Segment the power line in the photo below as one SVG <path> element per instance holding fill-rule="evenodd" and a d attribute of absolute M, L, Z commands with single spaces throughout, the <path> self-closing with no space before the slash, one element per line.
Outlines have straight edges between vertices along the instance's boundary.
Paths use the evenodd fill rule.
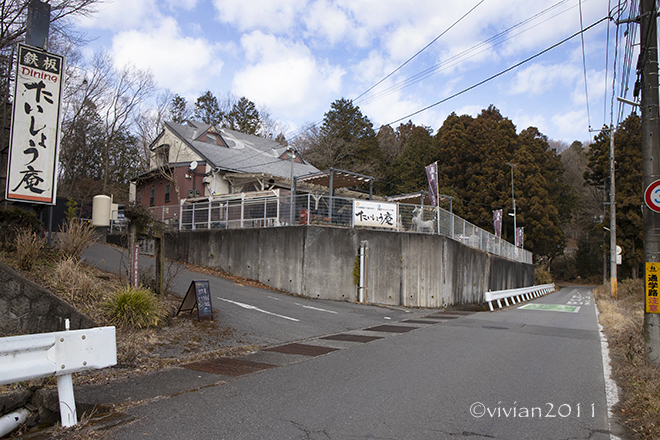
<path fill-rule="evenodd" d="M 466 17 L 486 0 L 481 0 L 478 4 L 473 7 L 456 21 L 449 27 L 425 46 L 394 70 L 368 89 L 356 97 L 353 101 L 358 101 L 363 96 L 372 90 L 410 62 L 429 47 Z M 309 126 L 301 129 L 294 133 L 292 140 L 306 130 Z M 312 124 L 311 126 L 316 126 L 322 123 L 323 119 Z"/>
<path fill-rule="evenodd" d="M 609 15 L 601 19 L 582 30 L 566 38 L 538 53 L 512 66 L 473 85 L 437 102 L 396 120 L 384 125 L 391 125 L 416 115 L 436 106 L 465 93 L 494 79 L 538 57 L 559 46 L 594 27 L 604 21 L 609 19 Z"/>
<path fill-rule="evenodd" d="M 526 29 L 494 43 L 498 39 L 510 33 L 523 25 L 527 24 L 566 3 L 569 0 L 563 0 L 546 9 L 487 39 L 429 68 L 403 80 L 366 98 L 361 104 L 368 104 L 388 95 L 419 82 L 441 71 L 449 68 L 467 59 L 471 58 L 524 33 L 564 13 L 573 8 L 572 7 Z"/>
<path fill-rule="evenodd" d="M 589 131 L 591 129 L 590 111 L 589 104 L 588 85 L 587 80 L 586 57 L 585 53 L 584 38 L 584 34 L 585 33 L 581 32 L 580 36 L 581 36 L 582 59 L 583 63 L 584 85 L 585 90 L 586 104 Z M 580 26 L 581 30 L 583 30 L 582 0 L 579 0 L 579 10 Z"/>
<path fill-rule="evenodd" d="M 395 73 L 406 65 L 443 36 L 450 30 L 459 23 L 486 0 L 482 0 L 456 21 L 449 27 L 429 43 L 407 60 L 371 87 L 355 98 L 354 101 L 356 101 L 379 85 Z"/>

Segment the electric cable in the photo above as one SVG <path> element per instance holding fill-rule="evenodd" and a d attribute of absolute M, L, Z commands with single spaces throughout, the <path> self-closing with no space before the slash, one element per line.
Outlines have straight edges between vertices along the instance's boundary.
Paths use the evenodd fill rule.
<path fill-rule="evenodd" d="M 591 29 L 604 21 L 609 19 L 609 17 L 604 17 L 582 30 L 573 34 L 570 36 L 536 54 L 525 59 L 473 85 L 466 88 L 443 99 L 423 108 L 398 119 L 389 123 L 383 125 L 391 125 L 409 118 L 450 100 L 484 84 L 507 73 L 561 45 L 571 40 L 577 36 Z"/>
<path fill-rule="evenodd" d="M 355 98 L 354 101 L 356 101 L 379 85 L 395 73 L 406 65 L 429 47 L 465 18 L 486 0 L 481 0 L 478 4 L 473 7 L 433 40 L 421 49 L 402 64 L 395 69 L 371 87 Z"/>
<path fill-rule="evenodd" d="M 509 28 L 441 62 L 384 89 L 364 99 L 361 104 L 368 104 L 373 102 L 386 96 L 422 81 L 439 72 L 445 70 L 480 54 L 535 28 L 536 27 L 568 11 L 574 7 L 560 12 L 534 25 L 499 41 L 498 39 L 510 33 L 514 30 L 557 8 L 569 0 L 563 0 L 548 8 Z"/>

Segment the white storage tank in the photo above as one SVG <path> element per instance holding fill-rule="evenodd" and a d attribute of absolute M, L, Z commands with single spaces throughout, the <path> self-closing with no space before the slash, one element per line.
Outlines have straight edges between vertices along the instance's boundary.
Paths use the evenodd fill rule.
<path fill-rule="evenodd" d="M 98 195 L 93 198 L 92 215 L 92 225 L 96 227 L 107 227 L 110 225 L 111 207 L 112 202 L 111 197 L 104 195 Z"/>

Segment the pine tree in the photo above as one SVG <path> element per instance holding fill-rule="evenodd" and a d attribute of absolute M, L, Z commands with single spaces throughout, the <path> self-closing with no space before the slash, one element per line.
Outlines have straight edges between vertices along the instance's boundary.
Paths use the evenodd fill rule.
<path fill-rule="evenodd" d="M 342 98 L 332 103 L 331 108 L 325 115 L 323 124 L 317 133 L 310 134 L 308 145 L 305 149 L 306 158 L 319 169 L 335 168 L 373 176 L 381 168 L 382 160 L 375 132 L 371 121 L 361 113 L 360 109 L 349 100 Z"/>
<path fill-rule="evenodd" d="M 224 125 L 228 128 L 247 134 L 256 135 L 260 125 L 260 119 L 259 114 L 254 103 L 243 96 L 233 106 L 231 111 L 227 115 L 226 120 Z"/>
<path fill-rule="evenodd" d="M 176 123 L 181 124 L 188 119 L 190 115 L 190 111 L 188 107 L 186 99 L 177 94 L 172 98 L 169 108 L 170 113 L 172 121 Z"/>
<path fill-rule="evenodd" d="M 203 122 L 214 126 L 220 124 L 224 117 L 224 113 L 220 110 L 217 98 L 209 91 L 207 91 L 197 99 L 194 105 L 194 114 L 195 118 Z"/>

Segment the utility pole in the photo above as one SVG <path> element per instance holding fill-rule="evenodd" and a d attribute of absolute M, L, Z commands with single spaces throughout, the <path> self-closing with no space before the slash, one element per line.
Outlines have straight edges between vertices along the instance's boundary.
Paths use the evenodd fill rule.
<path fill-rule="evenodd" d="M 642 75 L 641 80 L 642 146 L 642 156 L 643 190 L 647 189 L 655 181 L 660 179 L 660 138 L 658 80 L 657 27 L 657 11 L 655 7 L 655 0 L 641 0 L 640 11 L 640 41 L 641 45 L 640 56 Z M 645 204 L 643 208 L 645 278 L 646 284 L 645 295 L 644 334 L 647 360 L 657 364 L 660 363 L 660 314 L 649 307 L 649 299 L 658 299 L 656 286 L 654 298 L 649 287 L 649 269 L 660 263 L 660 213 L 654 212 Z"/>
<path fill-rule="evenodd" d="M 616 212 L 615 189 L 615 163 L 614 140 L 615 132 L 613 124 L 610 127 L 610 268 L 611 294 L 612 298 L 617 299 L 617 268 L 616 235 Z"/>

